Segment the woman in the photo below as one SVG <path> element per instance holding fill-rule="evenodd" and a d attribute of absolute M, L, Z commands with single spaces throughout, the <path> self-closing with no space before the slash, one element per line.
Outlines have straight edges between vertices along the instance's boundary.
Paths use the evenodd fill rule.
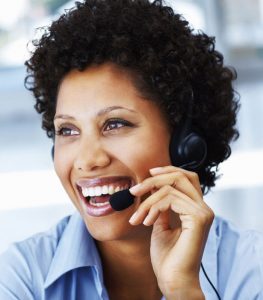
<path fill-rule="evenodd" d="M 35 42 L 35 51 L 26 63 L 29 74 L 25 82 L 36 98 L 36 110 L 42 114 L 43 127 L 54 142 L 54 164 L 57 175 L 77 210 L 75 214 L 62 220 L 58 225 L 49 231 L 35 236 L 13 246 L 0 258 L 0 299 L 162 299 L 263 299 L 262 284 L 262 236 L 253 232 L 239 233 L 225 221 L 216 217 L 203 200 L 203 196 L 215 183 L 217 166 L 231 154 L 229 143 L 239 135 L 235 127 L 238 104 L 232 85 L 236 73 L 223 65 L 223 56 L 214 49 L 214 40 L 202 33 L 194 34 L 188 26 L 187 22 L 160 1 L 149 2 L 145 0 L 87 0 L 62 16 L 49 27 L 40 40 Z M 127 188 L 134 198 L 132 202 L 118 211 L 114 210 L 111 195 Z M 117 198 L 117 205 L 127 202 L 127 193 Z"/>

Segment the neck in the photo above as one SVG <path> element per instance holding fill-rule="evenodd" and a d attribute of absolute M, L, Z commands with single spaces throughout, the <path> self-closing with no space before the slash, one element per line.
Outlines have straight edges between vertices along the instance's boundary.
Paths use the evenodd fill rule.
<path fill-rule="evenodd" d="M 97 245 L 101 256 L 104 273 L 105 284 L 108 290 L 115 290 L 119 291 L 123 290 L 124 292 L 131 291 L 134 296 L 134 299 L 142 299 L 146 298 L 149 299 L 149 292 L 153 295 L 150 299 L 161 299 L 161 294 L 158 287 L 157 280 L 152 267 L 150 255 L 150 248 L 151 228 L 148 228 L 147 232 L 142 236 L 131 239 L 97 242 Z M 147 296 L 145 292 L 147 289 Z M 137 292 L 137 297 L 135 296 Z"/>

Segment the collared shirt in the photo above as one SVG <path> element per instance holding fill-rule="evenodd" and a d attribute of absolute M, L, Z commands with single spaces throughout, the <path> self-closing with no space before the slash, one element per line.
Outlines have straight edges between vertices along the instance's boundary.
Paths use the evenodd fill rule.
<path fill-rule="evenodd" d="M 93 239 L 87 230 L 79 214 L 75 214 L 65 218 L 49 231 L 35 235 L 27 240 L 14 244 L 4 253 L 0 257 L 0 300 L 6 300 L 60 300 L 90 300 L 109 299 L 103 280 L 103 272 L 100 257 Z M 202 261 L 206 272 L 223 300 L 258 300 L 263 299 L 263 234 L 253 231 L 238 231 L 230 224 L 221 218 L 216 217 L 210 230 Z M 201 286 L 207 300 L 217 299 L 216 294 L 201 269 L 200 278 Z"/>

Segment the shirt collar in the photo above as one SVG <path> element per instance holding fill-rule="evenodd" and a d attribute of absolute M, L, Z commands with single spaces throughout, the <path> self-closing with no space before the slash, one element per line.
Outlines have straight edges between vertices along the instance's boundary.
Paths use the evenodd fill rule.
<path fill-rule="evenodd" d="M 102 267 L 100 257 L 96 246 L 94 240 L 88 231 L 81 217 L 77 211 L 75 214 L 71 216 L 67 225 L 60 239 L 50 266 L 49 271 L 46 278 L 44 286 L 46 288 L 64 274 L 69 271 L 77 268 L 84 267 L 95 266 L 100 275 L 102 272 Z"/>
<path fill-rule="evenodd" d="M 80 267 L 95 267 L 101 282 L 103 281 L 102 276 L 102 269 L 101 260 L 94 240 L 88 231 L 84 222 L 77 211 L 73 216 L 71 216 L 61 237 L 52 261 L 45 281 L 44 288 L 48 288 L 52 284 L 60 277 L 67 272 Z M 203 255 L 203 259 L 202 260 L 204 267 L 215 286 L 217 286 L 217 257 L 218 245 L 221 237 L 221 233 L 218 228 L 219 222 L 218 218 L 215 218 L 210 230 L 208 238 Z M 207 284 L 207 280 L 202 273 L 201 278 L 201 284 L 205 290 L 209 290 L 212 288 Z"/>

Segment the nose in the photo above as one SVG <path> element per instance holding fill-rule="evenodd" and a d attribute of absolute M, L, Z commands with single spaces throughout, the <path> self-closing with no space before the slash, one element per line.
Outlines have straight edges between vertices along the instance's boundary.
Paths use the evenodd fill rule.
<path fill-rule="evenodd" d="M 103 168 L 109 165 L 111 160 L 109 154 L 98 139 L 93 139 L 89 138 L 87 139 L 82 139 L 79 143 L 79 144 L 75 158 L 74 165 L 75 169 L 88 172 L 88 171 L 92 171 L 101 168 Z"/>

